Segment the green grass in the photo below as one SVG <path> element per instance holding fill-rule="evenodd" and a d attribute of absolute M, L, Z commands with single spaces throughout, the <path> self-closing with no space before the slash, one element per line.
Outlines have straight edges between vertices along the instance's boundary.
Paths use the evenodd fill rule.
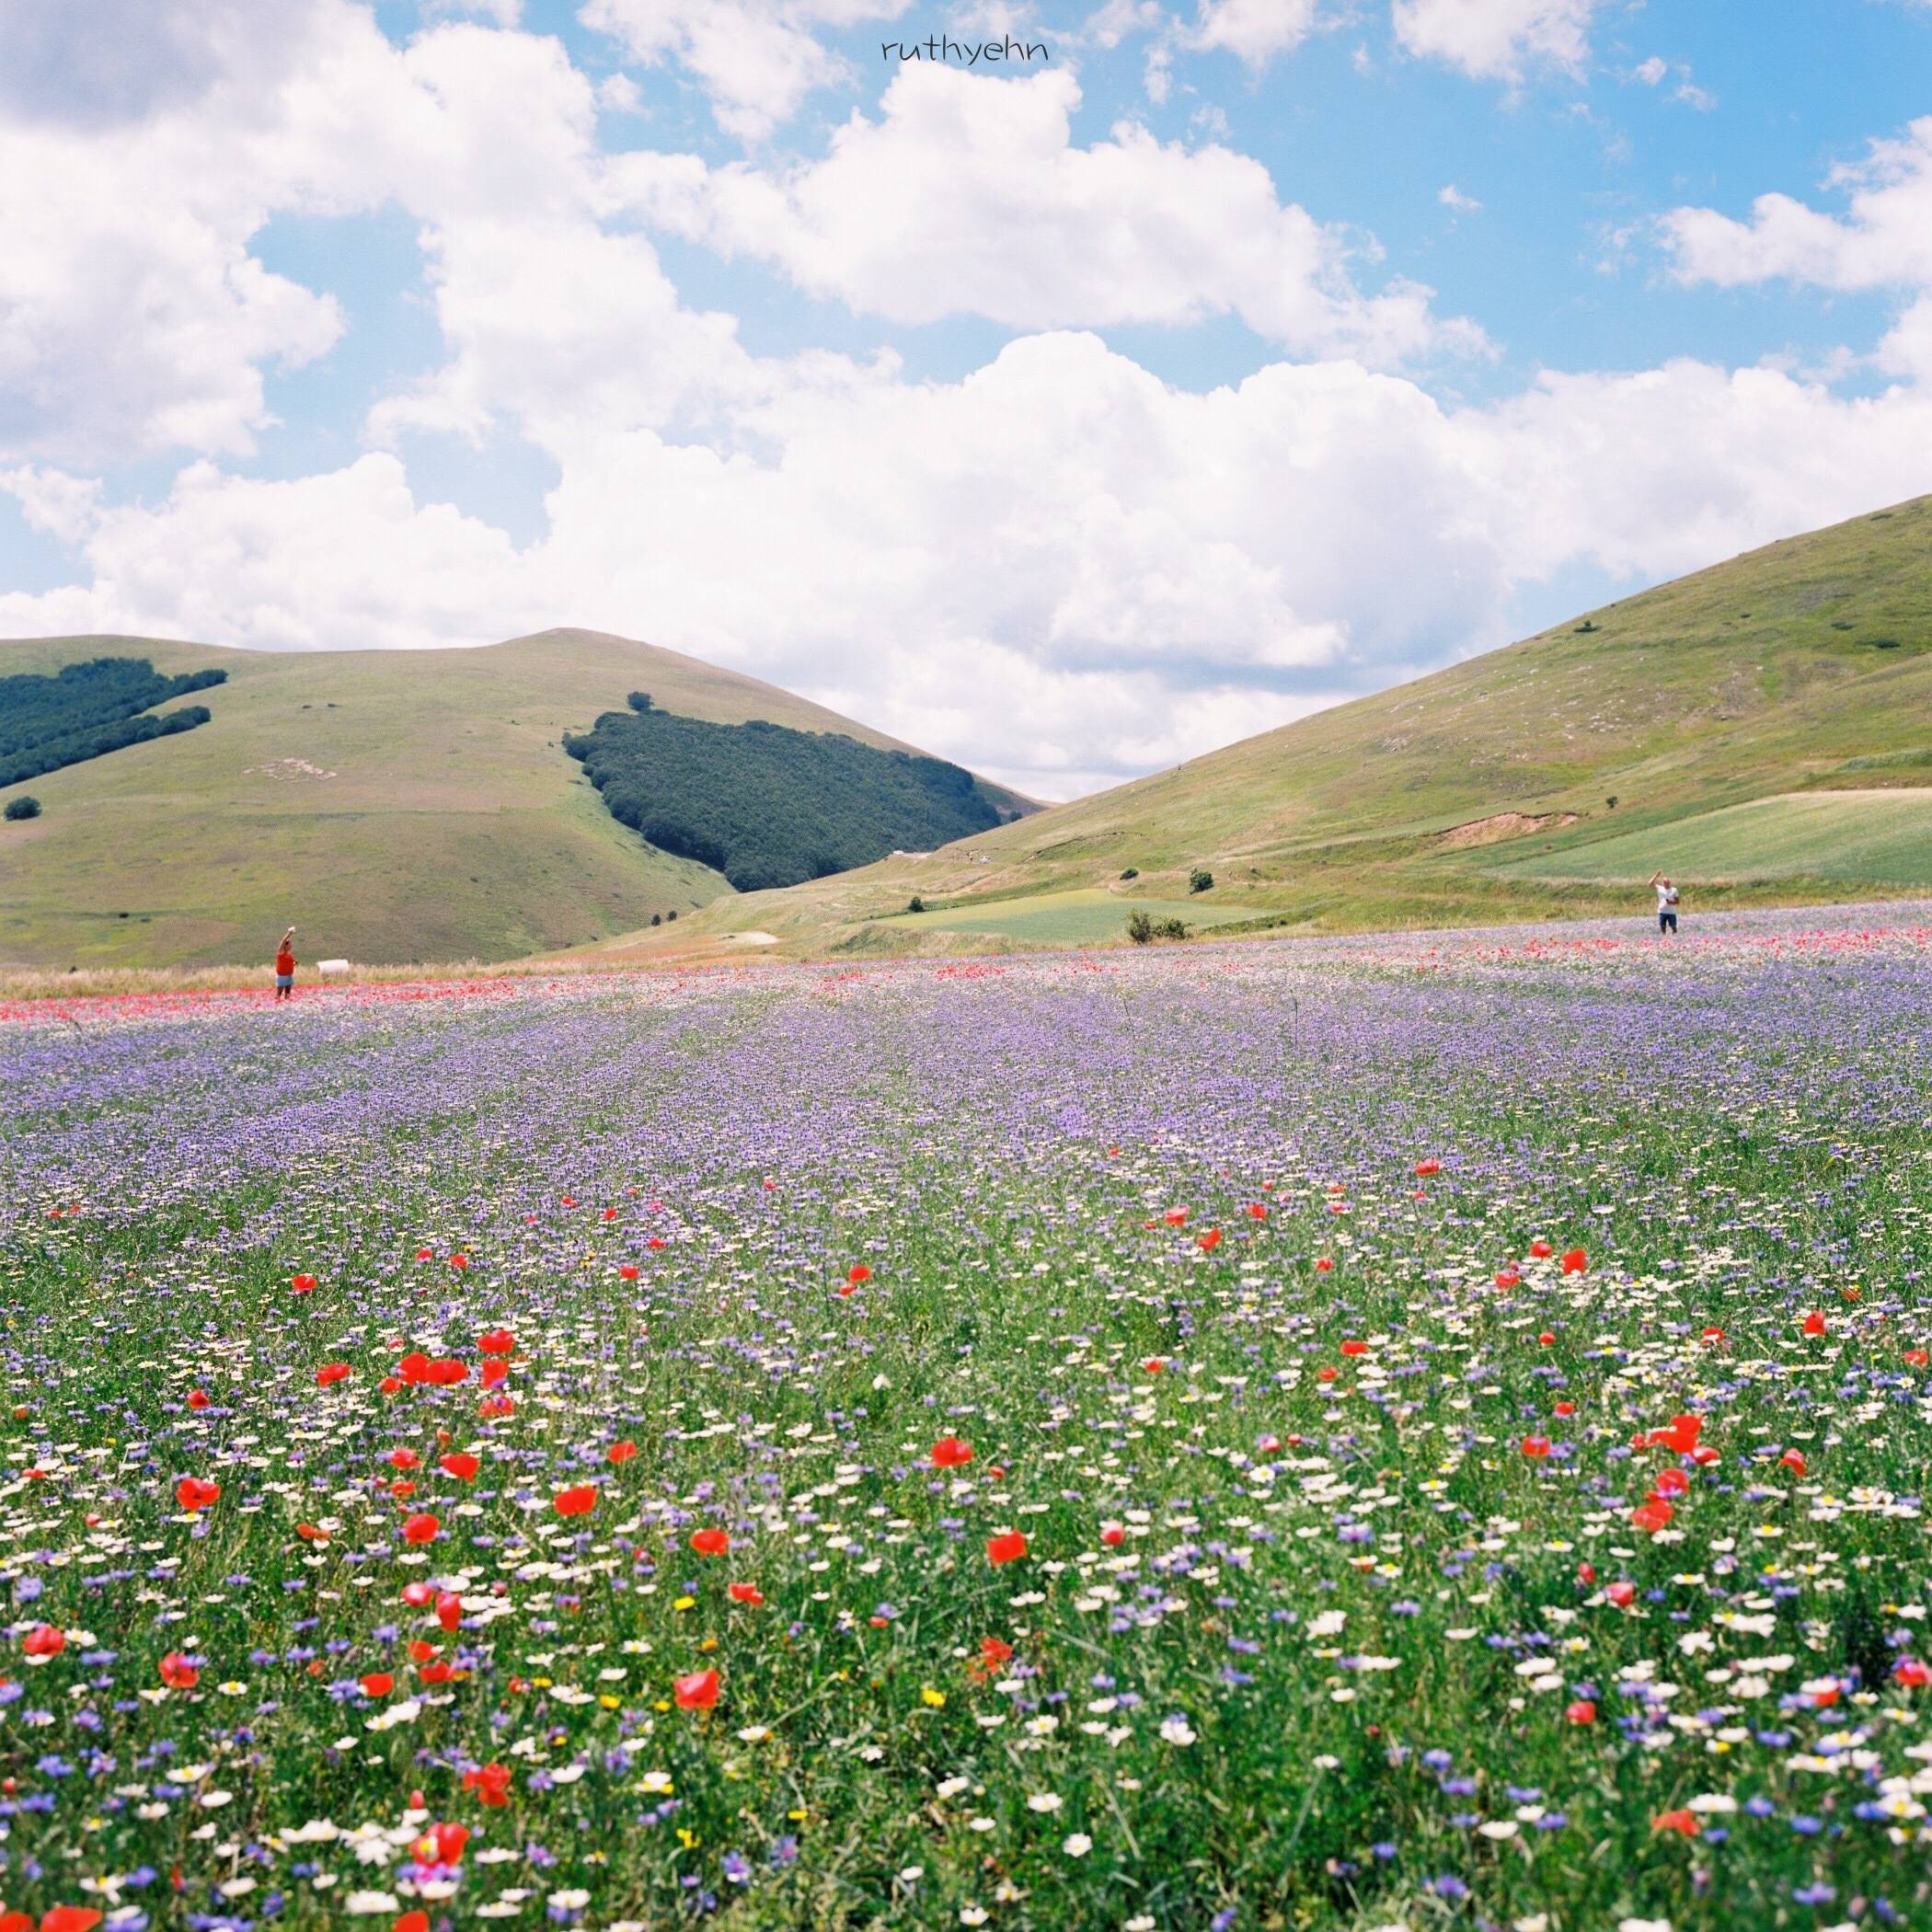
<path fill-rule="evenodd" d="M 1049 893 L 1025 899 L 908 914 L 900 923 L 915 931 L 983 935 L 1043 945 L 1091 944 L 1122 937 L 1128 917 L 1138 910 L 1156 919 L 1181 918 L 1191 926 L 1208 928 L 1257 916 L 1248 910 L 1207 903 L 1202 900 L 1130 899 L 1098 888 Z"/>
<path fill-rule="evenodd" d="M 829 948 L 892 900 L 1100 888 L 1131 865 L 1150 894 L 1179 898 L 1196 864 L 1215 873 L 1214 904 L 1278 909 L 1322 930 L 1447 925 L 1640 909 L 1619 886 L 1655 868 L 1638 838 L 1613 874 L 1570 859 L 1607 834 L 1642 834 L 1755 799 L 1844 784 L 1927 785 L 1932 770 L 1932 497 L 1782 542 L 1593 611 L 1588 634 L 1573 619 L 1517 644 L 952 846 L 930 861 L 889 863 L 799 888 L 782 903 L 717 906 L 704 926 L 762 926 L 800 950 Z M 1731 901 L 1868 896 L 1872 888 L 1923 883 L 1884 839 L 1860 839 L 1834 864 L 1793 869 L 1776 849 L 1725 845 Z M 1455 845 L 1443 834 L 1503 812 L 1577 815 L 1578 822 L 1489 845 Z M 1775 814 L 1737 822 L 1782 841 L 1786 822 Z"/>
<path fill-rule="evenodd" d="M 0 642 L 0 672 L 41 671 L 102 654 L 145 656 L 162 672 L 223 666 L 228 682 L 204 695 L 213 721 L 191 732 L 121 751 L 0 792 L 32 791 L 45 808 L 41 819 L 0 828 L 0 966 L 105 967 L 216 964 L 267 956 L 283 926 L 295 921 L 305 959 L 341 956 L 369 963 L 445 959 L 506 960 L 624 933 L 671 909 L 684 914 L 731 890 L 720 873 L 655 850 L 613 820 L 559 742 L 643 687 L 666 709 L 719 723 L 761 718 L 803 730 L 837 730 L 883 747 L 898 742 L 774 687 L 654 647 L 592 632 L 560 630 L 477 650 L 267 653 L 137 638 L 88 638 Z"/>
<path fill-rule="evenodd" d="M 1772 797 L 1511 862 L 1496 869 L 1503 876 L 1623 881 L 1636 886 L 1661 868 L 1682 883 L 1737 880 L 1767 880 L 1796 877 L 1932 891 L 1932 791 L 1901 790 L 1834 790 Z"/>

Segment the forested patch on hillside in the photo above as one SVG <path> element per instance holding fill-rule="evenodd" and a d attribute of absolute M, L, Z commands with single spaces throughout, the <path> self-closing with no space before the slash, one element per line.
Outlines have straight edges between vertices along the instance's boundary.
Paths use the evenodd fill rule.
<path fill-rule="evenodd" d="M 763 721 L 721 725 L 658 711 L 634 699 L 631 713 L 605 712 L 589 733 L 566 736 L 563 749 L 580 761 L 614 817 L 661 849 L 714 867 L 742 891 L 785 886 L 869 863 L 899 848 L 923 850 L 994 827 L 1008 817 L 985 798 L 971 772 L 939 759 L 869 746 L 843 735 L 806 732 Z"/>
<path fill-rule="evenodd" d="M 65 666 L 56 674 L 21 673 L 0 677 L 0 786 L 20 782 L 152 738 L 189 730 L 209 721 L 212 715 L 204 706 L 192 706 L 161 716 L 153 715 L 153 706 L 225 682 L 227 672 L 213 669 L 170 676 L 159 673 L 146 659 L 103 657 Z"/>

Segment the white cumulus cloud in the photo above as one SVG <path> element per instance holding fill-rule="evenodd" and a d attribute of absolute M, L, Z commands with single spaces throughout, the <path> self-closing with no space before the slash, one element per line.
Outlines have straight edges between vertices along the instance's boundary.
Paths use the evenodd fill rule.
<path fill-rule="evenodd" d="M 1531 66 L 1541 65 L 1579 73 L 1588 61 L 1590 20 L 1601 0 L 1393 0 L 1392 23 L 1397 44 L 1414 56 L 1440 61 L 1476 77 L 1516 82 Z"/>
<path fill-rule="evenodd" d="M 1190 322 L 1233 313 L 1268 339 L 1299 350 L 1353 353 L 1377 363 L 1485 346 L 1475 324 L 1433 316 L 1427 289 L 1399 278 L 1377 293 L 1355 286 L 1350 235 L 1281 200 L 1266 167 L 1221 144 L 1188 149 L 1125 121 L 1092 145 L 1077 145 L 1070 129 L 1081 88 L 1066 71 L 995 80 L 931 66 L 901 74 L 888 88 L 877 121 L 857 112 L 835 132 L 825 157 L 787 168 L 707 166 L 698 156 L 639 155 L 613 167 L 613 191 L 665 227 L 724 252 L 775 262 L 802 289 L 903 323 L 974 313 L 1018 328 Z"/>
<path fill-rule="evenodd" d="M 1833 168 L 1824 186 L 1846 191 L 1847 205 L 1843 216 L 1828 213 L 1786 194 L 1766 194 L 1754 201 L 1747 222 L 1708 208 L 1681 207 L 1664 218 L 1663 232 L 1678 274 L 1685 280 L 1731 286 L 1783 279 L 1841 290 L 1932 286 L 1932 115 L 1914 121 L 1901 136 L 1874 141 L 1863 159 Z"/>

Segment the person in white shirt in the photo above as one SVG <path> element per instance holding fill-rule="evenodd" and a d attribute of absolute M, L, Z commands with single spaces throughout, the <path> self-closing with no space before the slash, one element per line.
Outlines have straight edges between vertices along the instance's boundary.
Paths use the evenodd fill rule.
<path fill-rule="evenodd" d="M 1677 888 L 1666 875 L 1660 872 L 1653 875 L 1649 882 L 1656 891 L 1659 930 L 1662 935 L 1675 936 L 1678 926 L 1679 893 Z"/>

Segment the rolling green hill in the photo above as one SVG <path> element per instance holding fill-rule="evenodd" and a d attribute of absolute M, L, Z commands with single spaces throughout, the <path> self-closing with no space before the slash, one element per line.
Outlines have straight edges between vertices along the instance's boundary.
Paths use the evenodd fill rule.
<path fill-rule="evenodd" d="M 1688 914 L 1716 903 L 1840 900 L 1932 887 L 1932 498 L 1923 498 L 1753 552 L 1404 686 L 1347 704 L 1156 775 L 958 843 L 929 860 L 898 860 L 712 908 L 678 942 L 755 928 L 792 949 L 954 949 L 1002 929 L 1007 944 L 1047 930 L 1052 920 L 987 925 L 990 906 L 1039 894 L 1106 891 L 1123 917 L 1137 899 L 1184 900 L 1190 868 L 1204 864 L 1218 884 L 1192 904 L 1318 930 L 1454 924 L 1649 908 L 1641 882 L 1660 866 L 1681 877 Z M 965 922 L 902 916 L 912 893 L 940 914 L 972 914 Z"/>
<path fill-rule="evenodd" d="M 729 725 L 754 719 L 899 750 L 897 742 L 775 687 L 656 647 L 585 630 L 558 630 L 466 650 L 270 653 L 144 638 L 97 637 L 0 642 L 0 675 L 42 673 L 100 656 L 148 658 L 160 674 L 224 668 L 226 681 L 201 694 L 211 721 L 0 789 L 0 804 L 27 790 L 43 804 L 41 818 L 0 827 L 0 964 L 64 967 L 220 963 L 267 956 L 282 926 L 293 920 L 305 960 L 337 955 L 365 962 L 506 959 L 566 947 L 648 925 L 652 914 L 688 913 L 732 889 L 719 872 L 656 850 L 612 818 L 560 742 L 642 687 L 668 712 Z M 1026 803 L 989 788 L 1007 808 Z"/>

